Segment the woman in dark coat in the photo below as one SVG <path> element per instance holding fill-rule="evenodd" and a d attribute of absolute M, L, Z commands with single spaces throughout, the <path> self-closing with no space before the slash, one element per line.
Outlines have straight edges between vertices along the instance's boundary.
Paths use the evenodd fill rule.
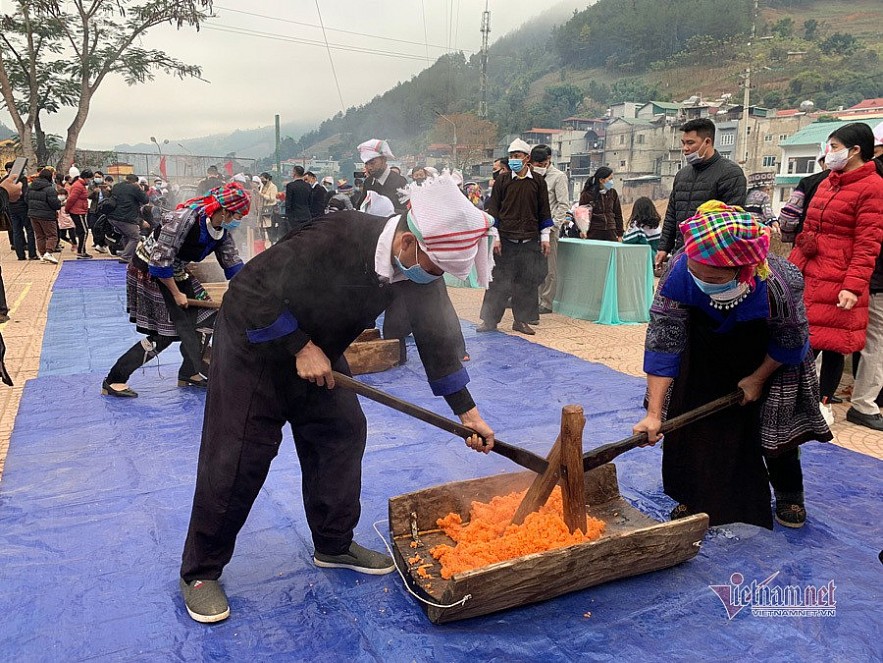
<path fill-rule="evenodd" d="M 621 241 L 624 231 L 623 217 L 618 194 L 613 187 L 613 171 L 607 167 L 600 167 L 586 183 L 580 195 L 579 205 L 591 206 L 592 210 L 586 239 L 608 241 Z"/>
<path fill-rule="evenodd" d="M 58 240 L 57 213 L 61 206 L 53 180 L 53 170 L 44 167 L 30 185 L 27 193 L 28 213 L 35 234 L 37 251 L 42 261 L 54 264 L 58 264 L 58 260 L 53 254 Z"/>
<path fill-rule="evenodd" d="M 102 384 L 102 395 L 134 398 L 138 394 L 128 387 L 127 380 L 137 368 L 150 360 L 174 342 L 180 340 L 183 361 L 178 373 L 178 386 L 207 387 L 207 368 L 203 365 L 202 356 L 205 343 L 200 339 L 211 332 L 215 311 L 207 308 L 189 309 L 188 299 L 209 299 L 198 280 L 184 269 L 188 263 L 201 261 L 211 253 L 215 254 L 229 281 L 243 266 L 230 232 L 239 225 L 242 216 L 248 213 L 250 203 L 248 194 L 236 184 L 229 184 L 222 188 L 213 189 L 205 198 L 196 198 L 181 204 L 176 211 L 167 214 L 162 225 L 139 242 L 127 271 L 127 307 L 131 321 L 146 338 L 137 343 L 119 358 Z"/>
<path fill-rule="evenodd" d="M 810 440 L 828 441 L 833 438 L 818 409 L 818 383 L 809 343 L 809 331 L 803 300 L 803 280 L 795 267 L 780 257 L 769 254 L 769 229 L 756 222 L 749 213 L 712 200 L 679 227 L 685 239 L 684 251 L 676 254 L 660 282 L 653 302 L 645 349 L 644 369 L 648 377 L 647 416 L 634 427 L 635 432 L 646 432 L 651 442 L 659 441 L 661 420 L 684 413 L 741 387 L 744 393 L 742 407 L 730 408 L 666 436 L 663 448 L 663 484 L 666 493 L 680 503 L 672 512 L 672 519 L 702 512 L 709 514 L 711 526 L 740 521 L 772 529 L 769 484 L 776 496 L 775 520 L 786 527 L 802 527 L 806 518 L 798 445 Z"/>

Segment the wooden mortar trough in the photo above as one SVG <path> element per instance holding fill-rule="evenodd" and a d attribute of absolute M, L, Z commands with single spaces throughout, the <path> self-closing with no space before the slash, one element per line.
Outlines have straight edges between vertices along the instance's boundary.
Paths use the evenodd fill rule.
<path fill-rule="evenodd" d="M 607 528 L 598 540 L 549 551 L 532 554 L 454 575 L 449 581 L 442 578 L 440 563 L 431 556 L 430 549 L 439 544 L 453 545 L 453 541 L 437 528 L 437 520 L 454 511 L 467 521 L 472 501 L 489 502 L 493 497 L 527 489 L 538 476 L 531 472 L 512 473 L 446 484 L 391 498 L 389 502 L 389 520 L 395 560 L 411 589 L 423 599 L 442 605 L 454 604 L 469 596 L 462 604 L 444 608 L 422 605 L 432 623 L 444 623 L 488 614 L 545 600 L 607 582 L 671 567 L 695 557 L 708 527 L 708 515 L 698 514 L 669 522 L 658 522 L 635 509 L 620 495 L 615 464 L 608 463 L 583 474 L 588 515 L 604 520 Z M 407 560 L 418 555 L 430 579 L 419 576 L 415 565 L 409 565 Z"/>

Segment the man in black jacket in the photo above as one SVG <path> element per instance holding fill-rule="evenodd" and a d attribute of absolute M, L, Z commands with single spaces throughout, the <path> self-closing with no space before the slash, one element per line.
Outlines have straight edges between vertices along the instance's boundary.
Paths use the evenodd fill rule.
<path fill-rule="evenodd" d="M 196 196 L 206 196 L 209 191 L 215 188 L 223 187 L 225 183 L 219 176 L 219 172 L 216 166 L 212 165 L 207 168 L 207 176 L 197 184 Z"/>
<path fill-rule="evenodd" d="M 310 206 L 312 190 L 310 186 L 305 180 L 304 168 L 297 164 L 293 169 L 293 179 L 285 186 L 285 211 L 290 229 L 295 229 L 299 226 L 310 221 L 312 217 Z"/>
<path fill-rule="evenodd" d="M 139 241 L 142 222 L 140 208 L 148 203 L 148 196 L 139 184 L 138 175 L 128 174 L 123 182 L 118 183 L 111 188 L 110 196 L 115 203 L 114 209 L 107 215 L 111 225 L 124 237 L 125 245 L 121 253 L 119 262 L 126 263 L 130 262 Z"/>
<path fill-rule="evenodd" d="M 14 202 L 9 202 L 8 213 L 11 223 L 13 238 L 13 245 L 19 261 L 25 260 L 29 257 L 32 260 L 38 260 L 34 234 L 28 215 L 27 196 L 28 187 L 25 170 L 19 179 L 21 190 L 20 197 Z M 9 162 L 4 165 L 7 172 L 12 168 L 14 162 Z M 27 249 L 27 257 L 24 250 Z"/>
<path fill-rule="evenodd" d="M 317 176 L 312 171 L 308 171 L 304 177 L 305 181 L 311 186 L 310 201 L 310 208 L 311 218 L 314 219 L 324 215 L 327 204 L 327 190 L 322 186 L 318 184 Z"/>
<path fill-rule="evenodd" d="M 689 121 L 682 125 L 682 148 L 687 164 L 679 170 L 675 177 L 662 228 L 660 242 L 655 261 L 657 266 L 661 265 L 668 255 L 684 245 L 679 229 L 679 224 L 694 215 L 698 207 L 709 200 L 718 200 L 732 206 L 744 206 L 747 193 L 747 183 L 744 173 L 739 165 L 721 156 L 714 147 L 715 125 L 711 120 L 703 118 Z"/>
<path fill-rule="evenodd" d="M 360 516 L 361 459 L 366 445 L 366 422 L 355 393 L 335 386 L 332 370 L 350 373 L 343 351 L 384 308 L 393 295 L 405 300 L 424 367 L 433 393 L 444 397 L 456 415 L 486 440 L 474 435 L 467 442 L 473 449 L 487 451 L 493 444 L 493 431 L 483 420 L 466 386 L 469 379 L 449 335 L 445 334 L 439 321 L 440 291 L 430 286 L 447 268 L 462 277 L 474 266 L 486 276 L 488 219 L 465 200 L 451 181 L 449 192 L 438 187 L 427 195 L 445 195 L 448 208 L 414 206 L 411 214 L 384 219 L 357 212 L 340 212 L 294 229 L 284 240 L 250 260 L 231 282 L 214 328 L 213 350 L 193 508 L 182 561 L 180 585 L 190 617 L 203 623 L 216 622 L 229 616 L 228 602 L 217 580 L 233 553 L 235 541 L 262 486 L 282 439 L 282 426 L 290 423 L 301 465 L 303 501 L 315 548 L 314 564 L 328 568 L 344 568 L 375 575 L 393 571 L 393 559 L 355 544 L 352 534 Z M 451 229 L 474 237 L 474 244 L 454 252 L 434 253 L 434 248 Z"/>
<path fill-rule="evenodd" d="M 357 146 L 364 165 L 367 176 L 354 206 L 359 207 L 364 201 L 368 191 L 374 191 L 388 198 L 392 203 L 396 213 L 403 213 L 406 209 L 406 203 L 401 200 L 399 190 L 407 186 L 407 179 L 390 169 L 388 159 L 395 158 L 387 142 L 383 140 L 372 139 Z"/>

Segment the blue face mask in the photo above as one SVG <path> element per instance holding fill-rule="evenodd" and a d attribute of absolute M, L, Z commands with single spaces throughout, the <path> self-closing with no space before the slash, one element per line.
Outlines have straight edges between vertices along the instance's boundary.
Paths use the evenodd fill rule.
<path fill-rule="evenodd" d="M 604 183 L 604 189 L 608 191 L 614 188 L 614 184 L 613 180 L 610 180 Z"/>
<path fill-rule="evenodd" d="M 442 275 L 434 275 L 427 272 L 417 261 L 417 245 L 415 242 L 415 264 L 411 267 L 405 268 L 399 259 L 398 255 L 393 258 L 395 265 L 407 279 L 418 284 L 428 284 L 438 279 Z"/>
<path fill-rule="evenodd" d="M 508 158 L 508 166 L 513 172 L 518 173 L 523 169 L 524 165 L 523 161 L 520 159 Z"/>
<path fill-rule="evenodd" d="M 698 288 L 705 294 L 709 296 L 723 294 L 730 290 L 737 288 L 739 284 L 736 278 L 728 282 L 720 284 L 714 284 L 703 281 L 690 272 L 690 275 Z"/>
<path fill-rule="evenodd" d="M 228 221 L 222 222 L 221 227 L 227 230 L 232 230 L 239 227 L 241 224 L 241 219 L 232 219 Z"/>

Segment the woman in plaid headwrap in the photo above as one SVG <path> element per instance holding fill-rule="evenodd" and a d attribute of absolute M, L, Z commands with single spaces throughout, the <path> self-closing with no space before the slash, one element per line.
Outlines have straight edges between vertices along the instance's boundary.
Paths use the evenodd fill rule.
<path fill-rule="evenodd" d="M 744 393 L 742 407 L 729 409 L 666 436 L 663 452 L 663 481 L 665 492 L 680 504 L 671 513 L 673 519 L 700 512 L 708 513 L 711 526 L 740 521 L 772 529 L 769 484 L 776 495 L 776 521 L 788 527 L 802 527 L 806 517 L 798 446 L 809 440 L 828 441 L 833 438 L 818 409 L 818 383 L 808 343 L 808 326 L 803 300 L 803 281 L 796 267 L 769 252 L 769 230 L 741 209 L 710 200 L 679 227 L 685 239 L 684 250 L 674 256 L 656 291 L 646 338 L 644 368 L 648 376 L 647 416 L 634 427 L 635 432 L 646 431 L 652 443 L 658 441 L 661 421 L 692 409 L 741 387 Z"/>
<path fill-rule="evenodd" d="M 242 216 L 248 213 L 250 204 L 249 194 L 235 182 L 212 190 L 205 196 L 186 201 L 164 217 L 162 225 L 140 241 L 127 271 L 127 309 L 131 320 L 146 338 L 137 343 L 119 358 L 102 384 L 102 394 L 120 397 L 136 397 L 137 393 L 128 387 L 127 380 L 138 367 L 149 361 L 175 341 L 180 340 L 183 361 L 178 373 L 178 386 L 206 387 L 207 381 L 202 355 L 215 317 L 215 310 L 204 308 L 188 309 L 188 299 L 210 299 L 199 281 L 185 269 L 188 263 L 199 262 L 214 252 L 229 281 L 243 266 L 230 232 L 240 224 Z"/>

